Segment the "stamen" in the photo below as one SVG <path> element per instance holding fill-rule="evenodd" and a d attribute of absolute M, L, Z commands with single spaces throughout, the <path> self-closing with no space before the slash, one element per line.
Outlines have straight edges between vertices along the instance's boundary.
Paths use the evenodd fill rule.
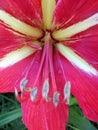
<path fill-rule="evenodd" d="M 22 81 L 20 83 L 20 88 L 22 92 L 25 88 L 28 81 L 25 77 L 23 80 L 22 78 Z"/>
<path fill-rule="evenodd" d="M 53 103 L 56 108 L 58 106 L 60 93 L 59 92 L 55 92 L 53 96 Z"/>
<path fill-rule="evenodd" d="M 15 94 L 17 97 L 18 93 L 17 88 L 15 86 Z"/>
<path fill-rule="evenodd" d="M 66 104 L 69 104 L 70 99 L 70 95 L 71 91 L 70 93 L 71 87 L 71 85 L 69 81 L 67 81 L 64 87 L 64 99 L 66 102 Z"/>
<path fill-rule="evenodd" d="M 57 44 L 55 45 L 60 53 L 72 63 L 70 64 L 74 64 L 72 65 L 79 67 L 77 68 L 81 69 L 87 73 L 95 75 L 98 75 L 98 73 L 96 69 L 92 66 L 90 65 L 82 58 L 71 49 L 69 47 L 65 46 L 62 44 Z"/>
<path fill-rule="evenodd" d="M 88 18 L 84 20 L 70 26 L 66 28 L 61 30 L 61 29 L 54 32 L 53 33 L 52 35 L 54 39 L 61 41 L 59 40 L 65 40 L 69 38 L 69 37 L 73 37 L 72 36 L 84 31 L 98 24 L 98 13 L 97 13 Z"/>
<path fill-rule="evenodd" d="M 36 50 L 30 47 L 26 46 L 25 46 L 21 48 L 11 52 L 6 55 L 5 56 L 4 58 L 0 59 L 0 66 L 1 68 L 5 68 L 15 64 L 16 63 L 24 59 L 34 53 Z"/>
<path fill-rule="evenodd" d="M 45 29 L 46 29 L 50 30 L 52 25 L 53 14 L 56 3 L 55 0 L 42 0 L 42 8 L 43 18 L 43 22 Z"/>
<path fill-rule="evenodd" d="M 2 10 L 0 10 L 0 20 L 1 20 L 8 26 L 12 29 L 16 31 L 25 35 L 30 36 L 34 38 L 38 38 L 42 37 L 43 33 L 41 30 L 35 27 L 33 27 L 23 22 L 18 19 L 17 19 L 6 12 Z"/>
<path fill-rule="evenodd" d="M 28 98 L 28 95 L 24 97 L 21 95 L 22 93 L 19 95 L 19 94 L 16 87 L 15 88 L 15 94 L 16 98 L 20 103 L 28 100 L 29 96 Z"/>
<path fill-rule="evenodd" d="M 21 96 L 19 96 L 16 86 L 15 89 L 15 95 L 16 99 L 20 102 L 22 101 Z"/>
<path fill-rule="evenodd" d="M 36 87 L 35 86 L 32 90 L 30 95 L 31 101 L 35 101 L 37 96 L 38 88 Z"/>
<path fill-rule="evenodd" d="M 49 80 L 47 80 L 49 79 L 45 80 L 42 91 L 42 95 L 44 99 L 45 98 L 47 101 L 49 90 Z"/>

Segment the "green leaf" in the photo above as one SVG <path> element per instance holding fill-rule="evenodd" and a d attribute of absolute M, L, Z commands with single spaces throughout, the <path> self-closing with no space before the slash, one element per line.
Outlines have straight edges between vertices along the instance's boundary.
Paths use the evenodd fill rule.
<path fill-rule="evenodd" d="M 22 116 L 21 109 L 17 109 L 9 112 L 4 113 L 6 114 L 1 114 L 0 117 L 0 126 L 2 126 L 16 119 L 21 117 Z"/>
<path fill-rule="evenodd" d="M 77 98 L 71 98 L 70 101 L 70 106 L 78 104 L 77 100 L 75 99 Z"/>
<path fill-rule="evenodd" d="M 76 110 L 72 108 L 74 108 L 75 107 L 70 107 L 69 114 L 69 118 L 68 123 L 71 124 L 77 128 L 77 129 L 82 130 L 97 130 L 92 124 L 91 122 L 84 117 L 78 114 Z"/>

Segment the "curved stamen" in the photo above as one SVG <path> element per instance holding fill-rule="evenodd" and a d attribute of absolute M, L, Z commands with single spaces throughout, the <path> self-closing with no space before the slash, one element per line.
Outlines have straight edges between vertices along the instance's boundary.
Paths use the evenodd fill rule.
<path fill-rule="evenodd" d="M 17 88 L 15 88 L 15 96 L 16 98 L 20 103 L 26 101 L 29 97 L 27 94 L 25 97 L 21 97 L 21 94 L 20 96 L 17 90 Z"/>
<path fill-rule="evenodd" d="M 42 68 L 45 57 L 45 46 L 44 48 L 41 60 L 39 69 L 35 80 L 33 84 L 33 86 L 35 86 L 40 76 L 40 75 Z M 34 101 L 36 99 L 38 88 L 34 87 L 32 90 L 31 95 L 30 96 L 32 101 Z M 39 99 L 38 98 L 38 100 L 39 100 Z"/>
<path fill-rule="evenodd" d="M 60 93 L 57 91 L 57 87 L 55 79 L 55 75 L 54 71 L 52 58 L 53 50 L 52 46 L 50 45 L 49 49 L 51 50 L 49 51 L 50 53 L 49 61 L 51 74 L 52 82 L 54 94 L 53 95 L 53 103 L 56 108 L 58 106 Z"/>
<path fill-rule="evenodd" d="M 45 69 L 44 74 L 44 79 L 45 79 L 42 90 L 42 96 L 46 101 L 47 102 L 51 101 L 51 99 L 52 98 L 48 97 L 50 85 L 49 84 L 49 44 L 48 43 L 49 37 L 48 33 L 45 38 L 45 49 L 44 47 L 45 51 L 45 64 L 44 71 Z"/>
<path fill-rule="evenodd" d="M 20 89 L 22 93 L 23 91 L 26 92 L 31 92 L 32 89 L 30 88 L 26 88 L 26 86 L 28 82 L 29 81 L 25 78 L 24 77 L 20 83 Z"/>
<path fill-rule="evenodd" d="M 30 88 L 27 88 L 25 83 L 26 83 L 25 79 L 28 81 L 26 77 L 27 77 L 30 70 L 36 58 L 37 54 L 37 52 L 34 58 L 33 58 L 28 68 L 28 65 L 25 70 L 22 74 L 26 76 L 21 80 L 20 84 L 23 83 L 24 84 L 23 87 L 19 86 L 21 87 L 19 88 L 22 90 L 22 88 L 23 88 L 23 91 L 22 92 L 21 90 L 21 94 L 26 93 L 24 92 L 28 92 L 28 93 L 22 96 L 19 96 L 17 89 L 15 87 L 15 94 L 18 101 L 21 102 L 28 100 L 30 98 L 29 93 L 30 92 L 32 91 L 32 88 L 28 87 Z"/>
<path fill-rule="evenodd" d="M 40 76 L 40 75 L 44 61 L 45 57 L 45 49 L 43 49 L 43 52 L 41 60 L 39 69 L 37 74 L 36 79 L 34 82 L 33 86 L 35 86 Z"/>
<path fill-rule="evenodd" d="M 25 88 L 28 81 L 25 77 L 23 80 L 22 78 L 22 81 L 20 83 L 20 89 L 22 92 Z"/>

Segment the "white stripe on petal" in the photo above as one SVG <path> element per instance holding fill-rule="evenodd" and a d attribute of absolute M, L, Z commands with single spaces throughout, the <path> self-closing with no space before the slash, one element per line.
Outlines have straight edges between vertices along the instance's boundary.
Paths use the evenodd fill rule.
<path fill-rule="evenodd" d="M 64 29 L 58 30 L 54 32 L 53 31 L 53 35 L 54 39 L 61 41 L 59 40 L 65 40 L 69 38 L 69 37 L 73 37 L 72 36 L 77 34 L 90 28 L 96 25 L 98 25 L 98 13 L 95 14 L 88 18 L 84 20 L 70 26 Z"/>
<path fill-rule="evenodd" d="M 53 14 L 56 3 L 55 0 L 42 0 L 42 7 L 43 21 L 44 26 L 46 29 L 50 29 L 52 25 Z"/>
<path fill-rule="evenodd" d="M 98 73 L 98 72 L 94 67 L 90 65 L 82 58 L 71 49 L 67 47 L 62 44 L 56 44 L 56 46 L 60 53 L 66 58 L 75 66 L 76 66 L 84 71 L 88 73 L 90 73 L 94 75 L 97 75 Z"/>
<path fill-rule="evenodd" d="M 4 58 L 0 59 L 0 68 L 5 68 L 15 64 L 16 63 L 24 59 L 29 56 L 35 52 L 35 49 L 25 46 L 21 48 L 11 52 L 6 55 L 5 56 Z"/>
<path fill-rule="evenodd" d="M 43 32 L 39 29 L 31 26 L 17 19 L 6 12 L 2 10 L 0 10 L 0 20 L 1 20 L 8 26 L 16 31 L 17 31 L 23 34 L 30 36 L 34 38 L 40 38 L 42 36 Z"/>

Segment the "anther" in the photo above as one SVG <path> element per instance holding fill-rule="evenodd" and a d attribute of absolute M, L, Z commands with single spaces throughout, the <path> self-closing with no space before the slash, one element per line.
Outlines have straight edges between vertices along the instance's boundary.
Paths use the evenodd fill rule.
<path fill-rule="evenodd" d="M 71 86 L 70 81 L 67 81 L 64 87 L 64 99 L 66 102 L 66 104 L 69 104 L 70 98 L 70 94 Z"/>
<path fill-rule="evenodd" d="M 22 92 L 25 88 L 28 81 L 26 78 L 23 78 L 20 83 L 20 88 Z"/>
<path fill-rule="evenodd" d="M 45 80 L 42 90 L 42 97 L 47 100 L 48 99 L 49 87 L 49 80 L 47 80 L 49 79 Z"/>
<path fill-rule="evenodd" d="M 53 96 L 53 103 L 56 108 L 58 106 L 60 93 L 59 92 L 55 92 Z"/>
<path fill-rule="evenodd" d="M 36 87 L 35 86 L 32 90 L 30 95 L 31 101 L 35 101 L 37 96 L 38 88 Z"/>

